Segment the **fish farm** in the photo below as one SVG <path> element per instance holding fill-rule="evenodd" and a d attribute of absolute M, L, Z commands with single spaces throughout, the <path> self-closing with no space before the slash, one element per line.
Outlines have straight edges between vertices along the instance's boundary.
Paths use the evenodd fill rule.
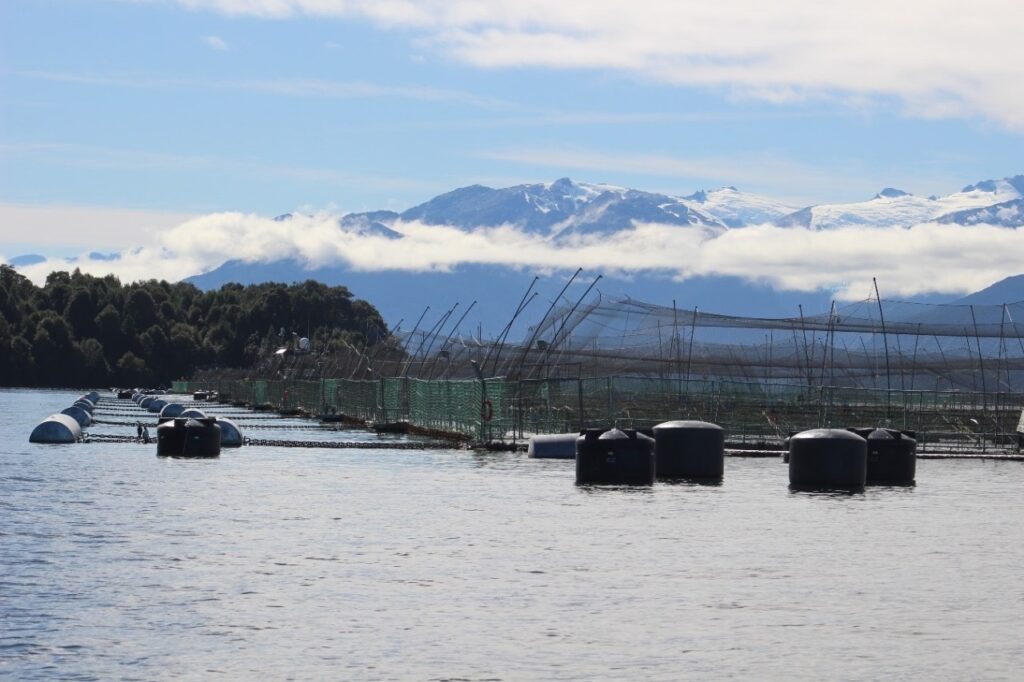
<path fill-rule="evenodd" d="M 409 333 L 396 328 L 387 342 L 326 352 L 313 339 L 282 348 L 248 370 L 209 369 L 173 385 L 175 393 L 212 392 L 228 403 L 287 414 L 372 424 L 380 431 L 417 431 L 459 437 L 485 444 L 515 443 L 537 434 L 554 434 L 614 427 L 646 429 L 670 420 L 704 421 L 722 426 L 730 448 L 782 449 L 790 434 L 817 428 L 879 427 L 914 432 L 921 452 L 1004 453 L 1017 450 L 1024 389 L 1024 302 L 999 305 L 932 305 L 871 299 L 837 307 L 824 314 L 799 314 L 786 318 L 739 317 L 627 299 L 608 300 L 590 290 L 576 302 L 560 296 L 541 318 L 521 332 L 529 291 L 505 328 L 494 339 L 462 331 L 456 305 L 431 322 L 424 313 Z"/>

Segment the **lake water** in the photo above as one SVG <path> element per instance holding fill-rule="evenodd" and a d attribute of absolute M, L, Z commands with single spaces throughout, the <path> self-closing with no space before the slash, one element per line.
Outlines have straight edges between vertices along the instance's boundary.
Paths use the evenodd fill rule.
<path fill-rule="evenodd" d="M 34 424 L 71 403 L 80 392 L 0 390 L 0 675 L 18 679 L 546 679 L 1020 679 L 1024 665 L 1024 463 L 994 461 L 919 461 L 916 488 L 871 488 L 859 495 L 790 493 L 785 466 L 778 460 L 728 458 L 723 486 L 659 485 L 649 489 L 576 488 L 572 461 L 530 460 L 520 453 L 478 454 L 466 451 L 342 450 L 253 447 L 224 451 L 218 460 L 196 461 L 156 458 L 154 445 L 117 444 L 33 445 L 26 442 Z M 362 432 L 260 431 L 248 435 L 310 440 L 376 438 Z M 130 433 L 131 426 L 104 426 L 92 433 Z"/>

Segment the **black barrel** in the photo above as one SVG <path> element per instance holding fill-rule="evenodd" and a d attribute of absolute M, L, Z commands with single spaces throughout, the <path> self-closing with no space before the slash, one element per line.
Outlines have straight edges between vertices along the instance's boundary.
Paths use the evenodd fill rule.
<path fill-rule="evenodd" d="M 655 477 L 654 439 L 634 431 L 612 429 L 607 431 L 589 430 L 576 440 L 576 484 L 587 484 L 653 485 Z"/>
<path fill-rule="evenodd" d="M 655 426 L 654 431 L 656 462 L 656 474 L 658 479 L 682 478 L 712 480 L 722 480 L 724 472 L 724 430 L 718 425 L 701 421 L 670 421 Z"/>
<path fill-rule="evenodd" d="M 866 483 L 867 461 L 867 440 L 856 434 L 842 429 L 813 429 L 796 434 L 790 438 L 789 451 L 789 476 L 791 485 L 798 488 L 817 488 L 862 489 Z"/>
<path fill-rule="evenodd" d="M 157 456 L 194 457 L 218 457 L 221 449 L 221 432 L 215 418 L 177 418 L 160 423 L 157 428 Z"/>
<path fill-rule="evenodd" d="M 117 393 L 117 399 L 122 400 L 130 400 L 132 397 L 132 392 L 129 390 L 119 390 Z"/>
<path fill-rule="evenodd" d="M 916 465 L 916 451 L 917 441 L 907 434 L 897 430 L 875 429 L 867 437 L 867 447 L 868 451 L 866 479 L 868 484 L 895 485 L 909 485 L 915 483 Z"/>

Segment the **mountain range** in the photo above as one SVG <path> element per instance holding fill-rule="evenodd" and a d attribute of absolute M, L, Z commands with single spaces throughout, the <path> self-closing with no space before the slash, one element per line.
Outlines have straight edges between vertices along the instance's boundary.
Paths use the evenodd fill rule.
<path fill-rule="evenodd" d="M 401 212 L 385 210 L 346 214 L 337 219 L 338 230 L 351 235 L 402 240 L 404 224 L 445 225 L 465 230 L 506 225 L 571 249 L 575 239 L 615 234 L 644 222 L 699 230 L 710 236 L 764 224 L 824 231 L 854 226 L 873 227 L 910 226 L 926 222 L 966 225 L 985 223 L 1014 228 L 1024 226 L 1024 174 L 975 183 L 947 196 L 920 197 L 889 186 L 863 202 L 801 206 L 728 187 L 679 196 L 601 184 L 579 183 L 564 177 L 553 182 L 494 188 L 476 185 L 455 189 Z M 428 303 L 444 310 L 458 300 L 466 307 L 474 299 L 479 301 L 476 313 L 469 319 L 492 331 L 500 329 L 535 276 L 531 271 L 496 265 L 462 265 L 449 272 L 391 270 L 359 271 L 341 264 L 311 269 L 294 259 L 259 262 L 228 260 L 215 269 L 186 278 L 201 288 L 214 288 L 228 282 L 295 281 L 310 279 L 348 286 L 356 295 L 374 303 L 390 322 L 415 319 Z M 628 275 L 609 275 L 597 286 L 602 295 L 619 296 L 705 309 L 721 313 L 791 316 L 799 303 L 807 313 L 828 311 L 832 292 L 788 292 L 739 277 L 694 277 L 678 282 L 667 273 L 643 271 Z M 553 298 L 576 265 L 567 261 L 562 272 L 546 278 L 547 288 L 541 295 Z M 1024 299 L 1024 277 L 1000 286 L 1001 301 Z M 30 255 L 11 260 L 13 265 L 30 265 L 39 258 Z M 949 297 L 925 296 L 914 299 L 924 302 L 947 301 Z M 89 254 L 88 260 L 110 260 L 110 254 Z M 280 223 L 295 218 L 288 212 L 275 218 Z"/>
<path fill-rule="evenodd" d="M 616 232 L 637 223 L 654 223 L 725 230 L 763 224 L 806 227 L 819 230 L 853 226 L 908 226 L 930 221 L 970 225 L 992 218 L 1009 227 L 1024 226 L 1024 174 L 1013 177 L 979 182 L 947 196 L 920 197 L 895 188 L 885 188 L 866 201 L 841 204 L 825 204 L 803 207 L 729 187 L 677 196 L 601 184 L 577 183 L 566 177 L 550 183 L 528 184 L 496 189 L 480 185 L 458 188 L 400 213 L 385 211 L 349 214 L 340 219 L 342 227 L 394 231 L 389 227 L 402 220 L 470 229 L 482 226 L 514 225 L 527 232 L 557 239 L 578 234 L 600 234 Z"/>

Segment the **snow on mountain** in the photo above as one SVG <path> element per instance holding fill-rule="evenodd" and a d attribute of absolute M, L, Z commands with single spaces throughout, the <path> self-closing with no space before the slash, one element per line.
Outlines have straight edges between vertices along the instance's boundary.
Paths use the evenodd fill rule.
<path fill-rule="evenodd" d="M 346 214 L 337 220 L 340 230 L 364 236 L 381 236 L 391 239 L 399 239 L 403 235 L 387 226 L 398 218 L 398 214 L 391 211 L 378 211 L 356 214 Z M 293 219 L 293 214 L 287 213 L 273 217 L 274 222 L 285 222 Z"/>
<path fill-rule="evenodd" d="M 893 188 L 885 188 L 869 201 L 844 204 L 826 204 L 808 207 L 795 212 L 777 221 L 781 226 L 800 226 L 820 230 L 860 225 L 869 226 L 907 226 L 939 219 L 946 216 L 992 207 L 997 204 L 1011 202 L 1024 197 L 1024 175 L 1000 180 L 990 180 L 967 186 L 959 192 L 943 197 L 922 198 Z M 960 222 L 954 218 L 945 222 Z"/>
<path fill-rule="evenodd" d="M 957 211 L 940 217 L 936 222 L 964 225 L 973 225 L 983 223 L 1015 228 L 1024 226 L 1024 198 L 1019 198 L 982 208 Z"/>
<path fill-rule="evenodd" d="M 486 226 L 513 225 L 526 232 L 561 240 L 580 235 L 608 234 L 628 229 L 638 222 L 701 227 L 714 232 L 751 225 L 769 223 L 822 230 L 853 226 L 909 226 L 934 220 L 963 224 L 990 222 L 1016 227 L 1024 223 L 1024 206 L 1016 202 L 1024 197 L 1024 175 L 976 183 L 945 197 L 921 197 L 887 186 L 868 201 L 840 204 L 824 204 L 800 208 L 769 197 L 741 192 L 732 186 L 681 197 L 603 184 L 576 183 L 566 177 L 549 183 L 526 184 L 497 189 L 479 185 L 458 188 L 398 214 L 388 210 L 346 215 L 338 221 L 342 229 L 352 232 L 398 238 L 397 221 L 412 221 L 470 229 Z"/>
<path fill-rule="evenodd" d="M 699 191 L 681 199 L 690 207 L 720 221 L 728 227 L 737 227 L 775 222 L 796 211 L 798 207 L 778 201 L 769 197 L 741 192 L 734 187 L 730 186 L 710 191 Z"/>
<path fill-rule="evenodd" d="M 498 189 L 475 185 L 454 190 L 404 212 L 399 216 L 406 221 L 416 220 L 429 224 L 443 224 L 467 229 L 482 226 L 515 225 L 527 232 L 562 238 L 576 234 L 598 234 L 611 233 L 630 228 L 636 222 L 649 222 L 687 226 L 692 225 L 722 229 L 724 225 L 717 220 L 695 209 L 676 197 L 607 185 L 575 183 L 566 177 L 554 182 L 522 185 Z"/>

